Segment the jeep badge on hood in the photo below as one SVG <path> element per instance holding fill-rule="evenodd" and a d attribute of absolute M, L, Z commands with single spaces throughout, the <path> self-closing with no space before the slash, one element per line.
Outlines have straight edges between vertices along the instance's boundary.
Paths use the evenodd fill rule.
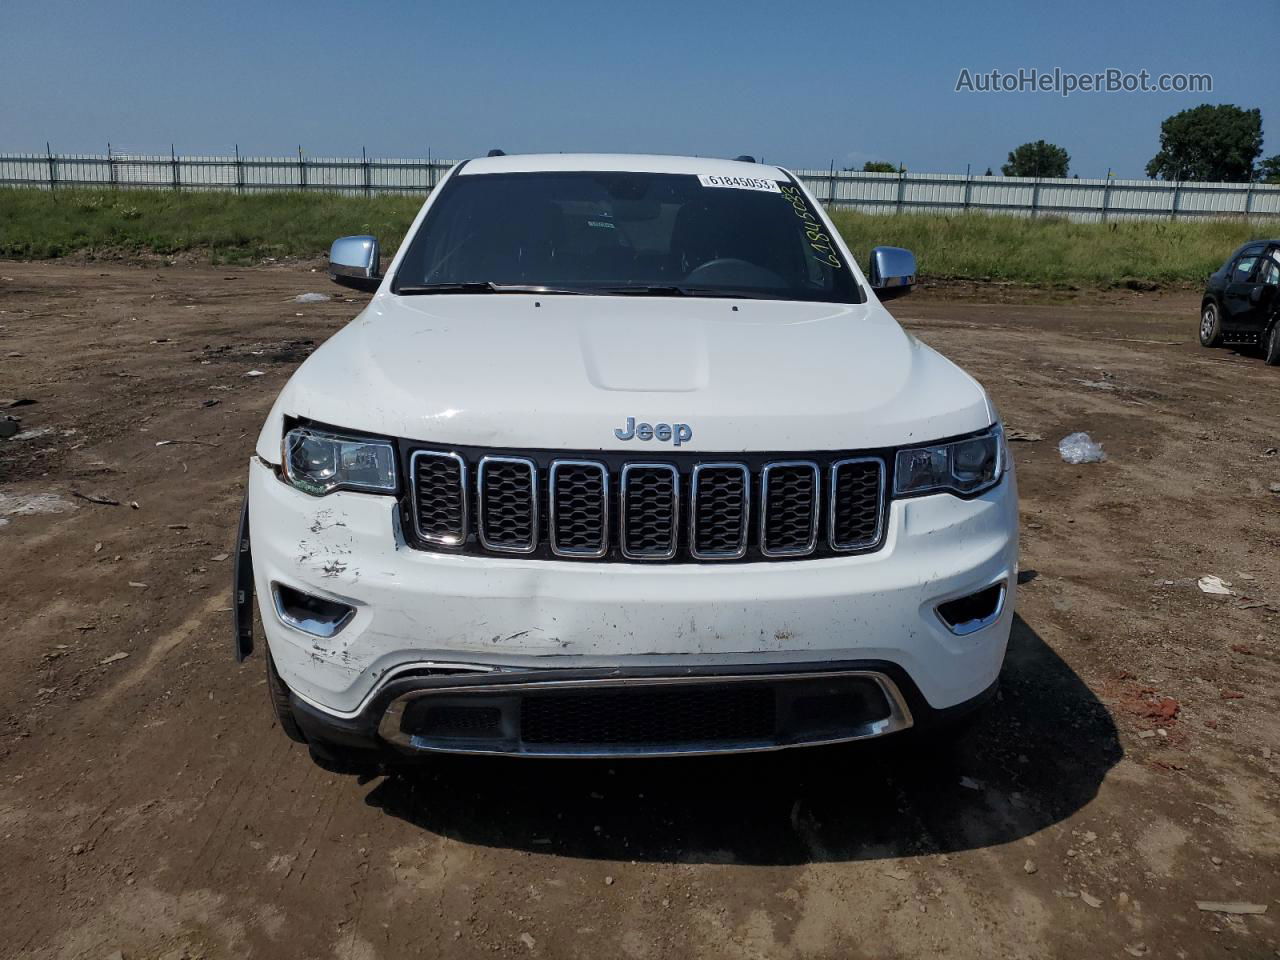
<path fill-rule="evenodd" d="M 643 441 L 657 440 L 663 442 L 671 442 L 677 447 L 684 443 L 691 441 L 693 436 L 691 428 L 688 424 L 680 423 L 671 424 L 661 423 L 654 425 L 645 422 L 637 423 L 635 417 L 628 417 L 625 427 L 614 430 L 615 436 L 620 440 L 626 441 L 634 438 Z"/>

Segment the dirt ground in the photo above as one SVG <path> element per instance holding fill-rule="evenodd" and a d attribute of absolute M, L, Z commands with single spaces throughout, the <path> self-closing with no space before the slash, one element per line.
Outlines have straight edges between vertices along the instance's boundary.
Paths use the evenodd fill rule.
<path fill-rule="evenodd" d="M 457 759 L 435 762 L 415 778 L 366 781 L 325 773 L 272 725 L 261 657 L 235 665 L 229 616 L 230 548 L 252 442 L 274 396 L 299 361 L 360 308 L 306 264 L 245 268 L 1 262 L 0 267 L 0 397 L 35 402 L 0 411 L 21 418 L 19 437 L 0 441 L 0 956 L 50 958 L 725 957 L 1269 957 L 1280 955 L 1280 493 L 1280 374 L 1255 356 L 1197 346 L 1195 294 L 1058 294 L 1055 300 L 992 288 L 928 290 L 891 305 L 904 324 L 982 379 L 1011 427 L 1044 439 L 1013 443 L 1022 497 L 1023 583 L 1001 696 L 969 738 L 949 754 L 861 748 L 711 760 L 616 763 Z M 1084 429 L 1105 445 L 1107 463 L 1069 467 L 1056 454 L 1058 439 Z M 1197 901 L 1256 904 L 1266 912 L 1241 915 L 1198 909 Z M 1210 574 L 1230 583 L 1231 596 L 1203 593 L 1196 581 Z M 292 303 L 308 290 L 335 294 L 329 303 Z"/>

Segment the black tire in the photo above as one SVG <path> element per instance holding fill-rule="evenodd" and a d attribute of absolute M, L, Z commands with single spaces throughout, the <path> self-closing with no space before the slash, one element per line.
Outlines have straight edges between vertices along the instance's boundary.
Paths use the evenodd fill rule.
<path fill-rule="evenodd" d="M 1265 363 L 1272 366 L 1280 366 L 1280 317 L 1272 325 L 1264 342 L 1263 354 Z"/>
<path fill-rule="evenodd" d="M 1215 301 L 1210 300 L 1203 303 L 1199 331 L 1200 344 L 1204 347 L 1211 348 L 1220 346 L 1223 339 L 1221 319 L 1219 307 Z"/>
<path fill-rule="evenodd" d="M 293 713 L 288 688 L 278 674 L 269 651 L 266 656 L 267 682 L 268 692 L 275 717 L 285 735 L 291 740 L 297 743 L 308 743 L 307 739 L 299 726 Z"/>

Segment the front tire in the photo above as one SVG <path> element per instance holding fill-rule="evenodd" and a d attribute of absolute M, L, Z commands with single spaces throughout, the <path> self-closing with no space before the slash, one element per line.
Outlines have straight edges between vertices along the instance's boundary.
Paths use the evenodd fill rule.
<path fill-rule="evenodd" d="M 1215 301 L 1208 301 L 1203 305 L 1199 331 L 1199 340 L 1203 347 L 1211 348 L 1220 346 L 1223 340 L 1220 313 L 1218 306 Z"/>
<path fill-rule="evenodd" d="M 1267 365 L 1280 366 L 1280 317 L 1272 325 L 1264 345 L 1264 360 Z"/>
<path fill-rule="evenodd" d="M 268 692 L 275 717 L 285 735 L 291 740 L 297 743 L 308 743 L 307 739 L 298 724 L 294 715 L 287 685 L 283 681 L 276 670 L 273 659 L 268 651 L 266 656 L 267 682 Z"/>

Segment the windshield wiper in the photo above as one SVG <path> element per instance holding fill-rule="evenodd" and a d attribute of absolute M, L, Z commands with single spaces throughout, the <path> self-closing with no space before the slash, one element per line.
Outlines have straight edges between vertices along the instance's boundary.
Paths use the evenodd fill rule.
<path fill-rule="evenodd" d="M 590 292 L 605 295 L 624 295 L 670 297 L 691 297 L 741 299 L 786 299 L 785 294 L 773 294 L 768 291 L 724 288 L 706 288 L 671 285 L 625 285 L 614 287 L 593 287 Z"/>
<path fill-rule="evenodd" d="M 394 290 L 397 295 L 459 294 L 514 293 L 580 295 L 587 292 L 583 290 L 536 285 L 502 284 L 486 281 L 455 282 L 409 285 L 402 285 Z"/>
<path fill-rule="evenodd" d="M 600 295 L 668 296 L 685 296 L 696 295 L 696 293 L 687 288 L 673 285 L 647 285 L 637 284 L 606 287 L 592 287 L 591 292 Z"/>

